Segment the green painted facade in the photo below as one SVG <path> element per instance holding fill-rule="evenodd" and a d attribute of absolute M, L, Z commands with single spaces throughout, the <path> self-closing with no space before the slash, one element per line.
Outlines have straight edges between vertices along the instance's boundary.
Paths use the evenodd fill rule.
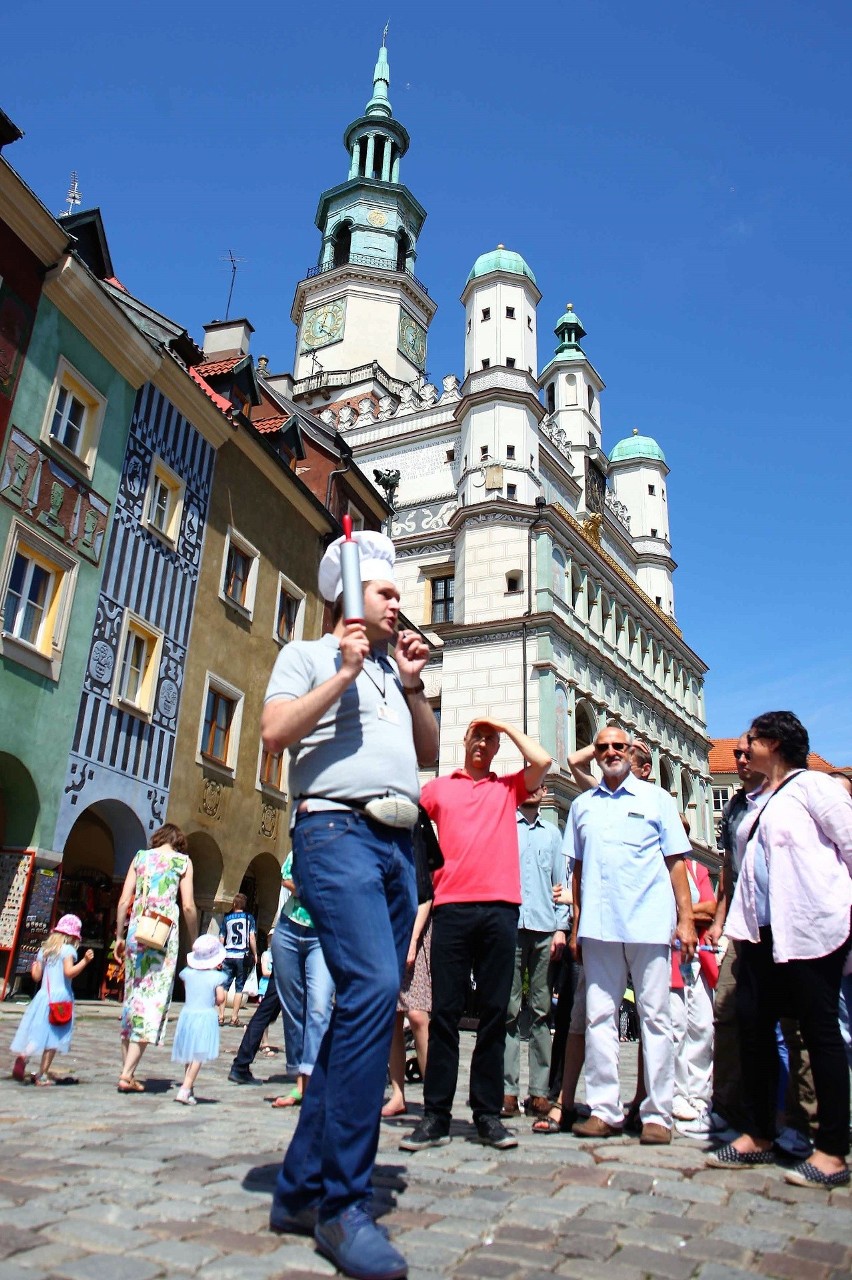
<path fill-rule="evenodd" d="M 51 850 L 94 621 L 118 485 L 135 398 L 135 390 L 47 298 L 42 295 L 12 411 L 10 428 L 38 441 L 61 355 L 107 399 L 91 487 L 109 506 L 107 526 L 97 566 L 81 556 L 58 681 L 38 674 L 6 655 L 0 655 L 0 705 L 2 709 L 2 737 L 0 741 L 0 790 L 17 801 L 7 805 L 5 844 Z M 40 529 L 9 502 L 0 497 L 0 546 L 5 550 L 14 519 Z"/>

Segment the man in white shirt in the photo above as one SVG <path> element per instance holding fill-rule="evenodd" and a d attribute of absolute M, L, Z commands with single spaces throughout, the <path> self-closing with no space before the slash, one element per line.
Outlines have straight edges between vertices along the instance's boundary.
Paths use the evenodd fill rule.
<path fill-rule="evenodd" d="M 673 799 L 660 788 L 634 778 L 630 766 L 631 735 L 613 725 L 599 731 L 594 750 L 603 781 L 574 801 L 568 817 L 574 853 L 572 952 L 578 959 L 581 947 L 587 982 L 586 1095 L 592 1113 L 589 1119 L 574 1126 L 573 1132 L 580 1137 L 604 1138 L 623 1132 L 623 1114 L 619 1094 L 617 1014 L 630 972 L 640 1014 L 646 1069 L 647 1096 L 640 1110 L 643 1145 L 670 1143 L 674 1078 L 673 1044 L 669 1003 L 671 937 L 675 932 L 685 961 L 692 959 L 697 941 L 683 856 L 691 851 Z"/>

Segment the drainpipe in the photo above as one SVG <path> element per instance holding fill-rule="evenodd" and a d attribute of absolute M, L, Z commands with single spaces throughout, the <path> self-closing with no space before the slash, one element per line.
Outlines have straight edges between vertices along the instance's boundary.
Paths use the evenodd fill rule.
<path fill-rule="evenodd" d="M 328 479 L 325 504 L 327 509 L 331 512 L 331 500 L 333 483 L 334 477 L 347 473 L 351 467 L 352 459 L 352 453 L 350 449 L 346 448 L 341 450 L 341 459 L 345 465 L 329 474 Z"/>
<path fill-rule="evenodd" d="M 528 620 L 532 613 L 532 536 L 535 529 L 543 520 L 546 501 L 544 497 L 540 495 L 535 498 L 537 513 L 528 528 L 527 587 L 527 608 L 522 616 L 522 665 L 523 733 L 528 733 L 528 672 L 527 639 Z"/>

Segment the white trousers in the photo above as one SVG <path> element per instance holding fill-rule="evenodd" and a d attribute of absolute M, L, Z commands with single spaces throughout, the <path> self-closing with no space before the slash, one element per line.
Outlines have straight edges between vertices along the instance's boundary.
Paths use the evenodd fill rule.
<path fill-rule="evenodd" d="M 644 1049 L 646 1097 L 639 1108 L 642 1123 L 655 1123 L 671 1129 L 674 1085 L 674 1059 L 670 1004 L 670 948 L 668 944 L 621 943 L 581 939 L 587 988 L 587 1015 L 585 1071 L 586 1099 L 593 1115 L 613 1126 L 622 1126 L 624 1117 L 619 1088 L 619 1044 L 618 1013 L 630 973 L 633 981 Z"/>
<path fill-rule="evenodd" d="M 675 1059 L 675 1096 L 682 1098 L 698 1108 L 710 1106 L 713 1086 L 713 996 L 704 976 L 700 972 L 694 985 L 672 990 L 670 997 Z"/>

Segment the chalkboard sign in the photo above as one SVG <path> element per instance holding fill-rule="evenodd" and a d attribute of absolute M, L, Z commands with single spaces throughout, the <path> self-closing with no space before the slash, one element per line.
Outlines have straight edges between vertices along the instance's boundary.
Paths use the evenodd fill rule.
<path fill-rule="evenodd" d="M 33 853 L 3 852 L 0 856 L 0 950 L 9 950 L 13 947 L 17 930 L 23 907 L 28 875 L 33 858 Z"/>
<path fill-rule="evenodd" d="M 37 869 L 34 874 L 26 912 L 21 932 L 15 966 L 15 973 L 27 973 L 40 947 L 49 934 L 59 879 L 58 871 L 54 869 Z"/>

